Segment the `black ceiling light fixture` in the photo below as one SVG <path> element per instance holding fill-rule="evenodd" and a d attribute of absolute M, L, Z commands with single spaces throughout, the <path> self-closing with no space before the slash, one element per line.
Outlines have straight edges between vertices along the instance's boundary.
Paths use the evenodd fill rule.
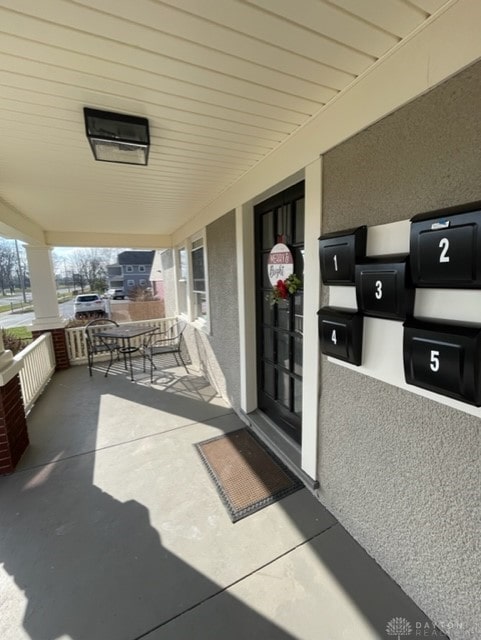
<path fill-rule="evenodd" d="M 85 107 L 84 112 L 86 132 L 95 159 L 99 161 L 143 165 L 147 165 L 150 141 L 148 120 L 146 118 L 99 110 Z"/>

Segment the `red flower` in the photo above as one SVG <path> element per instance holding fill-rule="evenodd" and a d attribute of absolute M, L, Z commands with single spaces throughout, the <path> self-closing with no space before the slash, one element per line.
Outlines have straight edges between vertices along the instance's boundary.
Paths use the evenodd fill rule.
<path fill-rule="evenodd" d="M 279 279 L 275 285 L 273 285 L 271 292 L 267 298 L 271 305 L 277 304 L 280 300 L 284 300 L 288 299 L 290 294 L 295 294 L 298 289 L 302 284 L 301 280 L 293 273 L 284 280 Z"/>
<path fill-rule="evenodd" d="M 277 283 L 277 287 L 279 294 L 280 298 L 285 299 L 287 299 L 288 295 L 288 290 L 285 281 L 281 280 L 280 279 Z"/>

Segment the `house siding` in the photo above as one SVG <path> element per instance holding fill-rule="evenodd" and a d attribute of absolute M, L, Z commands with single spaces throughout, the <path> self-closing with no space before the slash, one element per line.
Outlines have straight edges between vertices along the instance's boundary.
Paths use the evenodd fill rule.
<path fill-rule="evenodd" d="M 481 547 L 479 543 L 481 494 L 480 473 L 481 451 L 481 420 L 451 408 L 329 362 L 322 358 L 318 470 L 321 501 L 417 603 L 454 640 L 479 638 L 481 627 L 479 601 L 481 590 Z M 481 199 L 481 131 L 479 112 L 481 101 L 481 63 L 476 64 L 323 156 L 323 233 L 363 224 L 374 225 L 409 219 L 413 214 Z"/>

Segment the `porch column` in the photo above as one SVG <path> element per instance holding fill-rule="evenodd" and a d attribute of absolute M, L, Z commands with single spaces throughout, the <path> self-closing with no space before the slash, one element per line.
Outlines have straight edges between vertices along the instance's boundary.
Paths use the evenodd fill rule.
<path fill-rule="evenodd" d="M 19 377 L 19 372 L 22 367 L 22 362 L 14 359 L 11 351 L 4 349 L 3 339 L 0 332 L 0 475 L 12 473 L 29 443 L 26 419 Z"/>
<path fill-rule="evenodd" d="M 65 328 L 68 321 L 60 316 L 51 253 L 52 247 L 25 245 L 28 261 L 33 304 L 35 318 L 32 324 L 32 332 L 34 339 L 46 332 L 50 332 L 52 336 L 56 360 L 56 370 L 70 367 L 68 356 Z"/>

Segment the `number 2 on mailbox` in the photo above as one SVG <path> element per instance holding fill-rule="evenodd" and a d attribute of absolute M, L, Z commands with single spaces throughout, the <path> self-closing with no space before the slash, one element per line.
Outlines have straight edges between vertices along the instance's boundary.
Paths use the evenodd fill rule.
<path fill-rule="evenodd" d="M 414 284 L 419 287 L 481 288 L 481 209 L 479 203 L 418 215 L 412 218 L 410 237 L 411 273 Z"/>

